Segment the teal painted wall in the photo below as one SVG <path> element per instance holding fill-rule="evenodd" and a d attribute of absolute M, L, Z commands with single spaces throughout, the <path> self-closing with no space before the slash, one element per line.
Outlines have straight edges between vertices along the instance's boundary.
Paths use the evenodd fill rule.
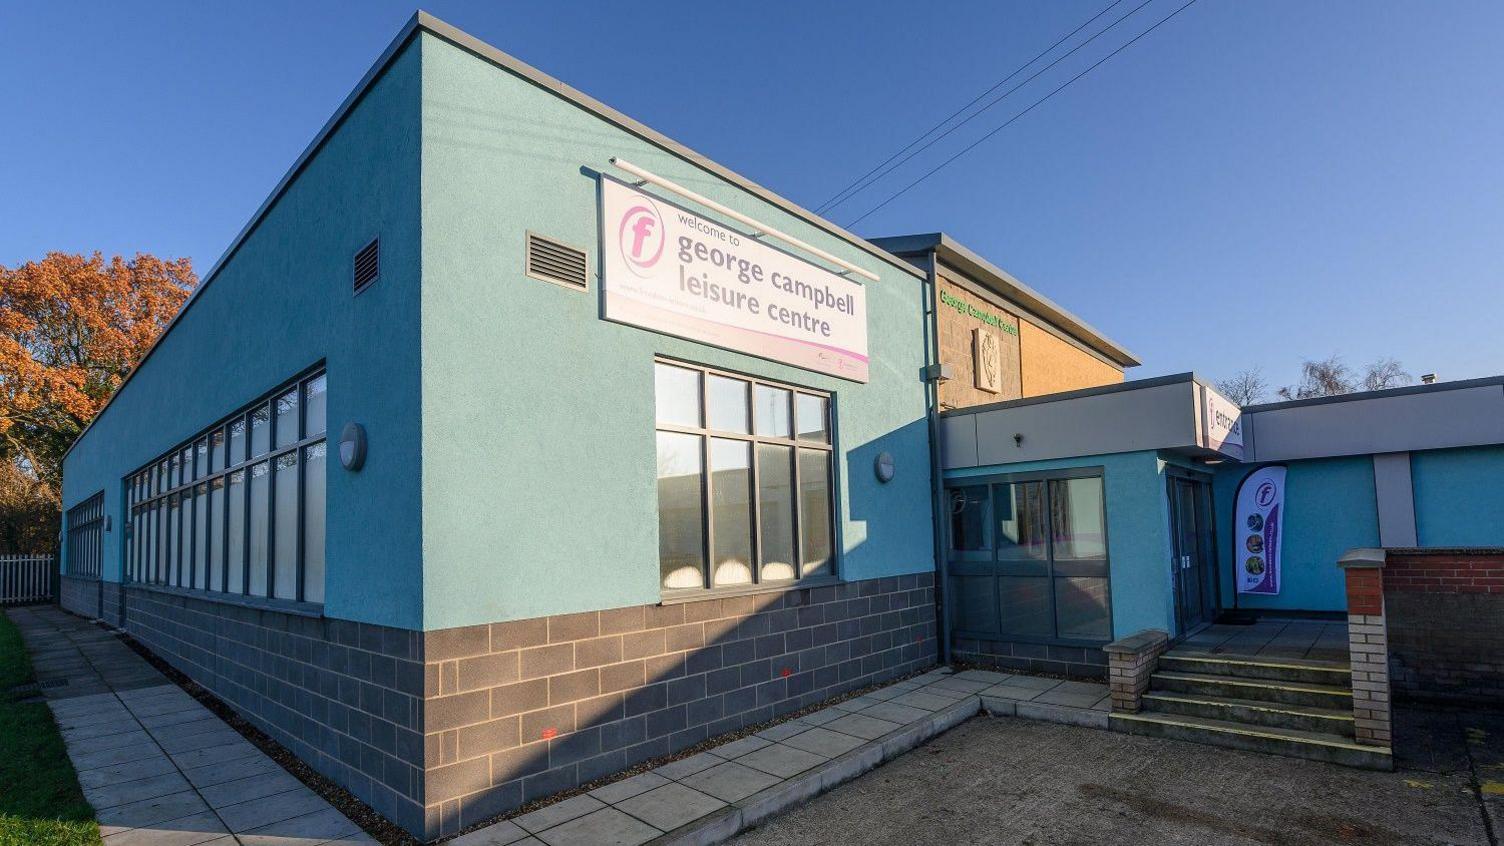
<path fill-rule="evenodd" d="M 1412 487 L 1414 492 L 1418 542 L 1421 546 L 1442 547 L 1473 546 L 1504 547 L 1504 445 L 1419 452 L 1411 454 Z"/>
<path fill-rule="evenodd" d="M 1370 455 L 1288 462 L 1281 594 L 1270 597 L 1243 594 L 1237 597 L 1239 608 L 1314 611 L 1345 611 L 1344 578 L 1336 563 L 1340 555 L 1351 548 L 1379 546 L 1373 467 Z M 1237 485 L 1256 465 L 1235 465 L 1218 472 L 1215 485 L 1223 608 L 1232 608 L 1233 597 L 1232 574 L 1234 551 L 1229 543 Z"/>
<path fill-rule="evenodd" d="M 420 55 L 410 46 L 375 84 L 182 317 L 65 460 L 64 508 L 104 489 L 113 531 L 105 537 L 104 578 L 119 582 L 124 532 L 122 477 L 320 360 L 327 361 L 329 430 L 332 443 L 345 421 L 363 422 L 369 434 L 370 456 L 364 471 L 354 475 L 341 469 L 331 448 L 328 473 L 326 615 L 333 617 L 417 628 L 421 621 L 419 482 L 419 142 Z M 381 279 L 357 298 L 351 295 L 351 255 L 378 233 L 381 238 Z"/>
<path fill-rule="evenodd" d="M 1021 463 L 946 471 L 947 479 L 1081 467 L 1103 467 L 1106 508 L 1114 637 L 1122 637 L 1151 627 L 1173 633 L 1175 624 L 1170 559 L 1169 513 L 1164 470 L 1167 460 L 1155 451 L 1136 452 Z"/>
<path fill-rule="evenodd" d="M 933 568 L 927 432 L 920 371 L 923 365 L 922 282 L 917 279 L 472 54 L 423 34 L 422 258 L 424 626 L 431 629 L 659 601 L 652 358 L 657 353 L 835 393 L 842 576 L 856 580 Z M 586 294 L 529 278 L 523 274 L 525 232 L 533 231 L 586 249 L 598 273 L 597 171 L 608 171 L 611 156 L 620 156 L 880 274 L 867 288 L 872 381 L 862 385 L 601 320 L 598 278 Z M 892 484 L 878 485 L 870 468 L 873 457 L 883 449 L 895 455 L 898 473 Z"/>

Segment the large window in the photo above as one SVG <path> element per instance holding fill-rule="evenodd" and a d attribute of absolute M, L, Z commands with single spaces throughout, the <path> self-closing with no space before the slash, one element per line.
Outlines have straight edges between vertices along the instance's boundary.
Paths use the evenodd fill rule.
<path fill-rule="evenodd" d="M 830 399 L 826 394 L 686 365 L 659 361 L 656 365 L 655 388 L 661 584 L 666 591 L 746 587 L 834 575 L 833 498 Z"/>
<path fill-rule="evenodd" d="M 321 371 L 301 378 L 241 410 L 127 478 L 130 522 L 126 572 L 132 581 L 200 590 L 318 603 L 324 598 L 326 376 Z"/>
<path fill-rule="evenodd" d="M 68 510 L 66 517 L 67 541 L 67 566 L 69 575 L 84 578 L 99 579 L 102 553 L 102 528 L 104 520 L 103 505 L 104 493 L 100 491 L 81 503 Z"/>
<path fill-rule="evenodd" d="M 1099 470 L 995 478 L 957 484 L 948 489 L 951 586 L 954 630 L 970 636 L 1043 641 L 1098 642 L 1112 639 L 1103 483 Z"/>

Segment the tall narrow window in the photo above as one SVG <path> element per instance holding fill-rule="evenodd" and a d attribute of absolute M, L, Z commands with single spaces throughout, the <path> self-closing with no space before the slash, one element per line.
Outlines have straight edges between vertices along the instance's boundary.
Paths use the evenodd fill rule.
<path fill-rule="evenodd" d="M 238 470 L 229 474 L 227 492 L 228 501 L 227 508 L 228 515 L 227 528 L 227 575 L 226 588 L 228 592 L 237 594 L 244 593 L 245 559 L 245 470 Z"/>
<path fill-rule="evenodd" d="M 209 482 L 209 499 L 210 523 L 208 560 L 210 571 L 208 584 L 210 591 L 225 591 L 224 561 L 225 525 L 224 491 L 225 477 L 217 476 Z"/>
<path fill-rule="evenodd" d="M 829 398 L 824 395 L 733 374 L 671 362 L 658 362 L 655 367 L 658 452 L 660 564 L 663 589 L 673 591 L 697 588 L 736 588 L 762 583 L 790 583 L 806 577 L 834 576 L 833 489 Z"/>
<path fill-rule="evenodd" d="M 249 593 L 253 596 L 266 596 L 268 583 L 268 564 L 270 468 L 267 462 L 259 462 L 249 469 L 249 533 L 247 565 L 249 572 Z"/>
<path fill-rule="evenodd" d="M 304 530 L 303 539 L 304 571 L 304 601 L 322 603 L 324 599 L 325 563 L 325 505 L 326 443 L 321 441 L 304 448 L 304 463 L 303 480 L 304 488 L 303 509 Z"/>
<path fill-rule="evenodd" d="M 299 591 L 298 580 L 298 509 L 299 495 L 297 451 L 280 454 L 274 461 L 275 489 L 273 520 L 275 539 L 273 554 L 275 573 L 273 580 L 273 593 L 277 598 L 296 599 Z"/>

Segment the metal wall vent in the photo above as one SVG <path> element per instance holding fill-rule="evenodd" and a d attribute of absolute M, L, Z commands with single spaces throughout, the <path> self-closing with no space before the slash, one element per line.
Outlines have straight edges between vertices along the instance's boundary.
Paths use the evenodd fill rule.
<path fill-rule="evenodd" d="M 588 290 L 588 264 L 586 252 L 551 239 L 532 233 L 527 233 L 526 244 L 526 274 L 534 278 L 579 290 Z"/>
<path fill-rule="evenodd" d="M 354 255 L 353 264 L 353 291 L 357 294 L 379 278 L 379 238 L 373 240 Z"/>

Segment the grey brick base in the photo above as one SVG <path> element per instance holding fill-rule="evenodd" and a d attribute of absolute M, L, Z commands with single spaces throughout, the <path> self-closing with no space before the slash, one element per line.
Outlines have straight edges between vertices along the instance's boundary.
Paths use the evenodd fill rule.
<path fill-rule="evenodd" d="M 1106 679 L 1108 674 L 1107 659 L 1100 647 L 1066 646 L 955 636 L 952 645 L 952 657 L 955 661 L 986 668 L 1063 675 L 1074 678 L 1097 680 Z"/>
<path fill-rule="evenodd" d="M 64 574 L 60 577 L 59 590 L 59 602 L 63 609 L 80 616 L 90 619 L 101 618 L 100 595 L 100 580 L 89 578 L 80 578 Z"/>

